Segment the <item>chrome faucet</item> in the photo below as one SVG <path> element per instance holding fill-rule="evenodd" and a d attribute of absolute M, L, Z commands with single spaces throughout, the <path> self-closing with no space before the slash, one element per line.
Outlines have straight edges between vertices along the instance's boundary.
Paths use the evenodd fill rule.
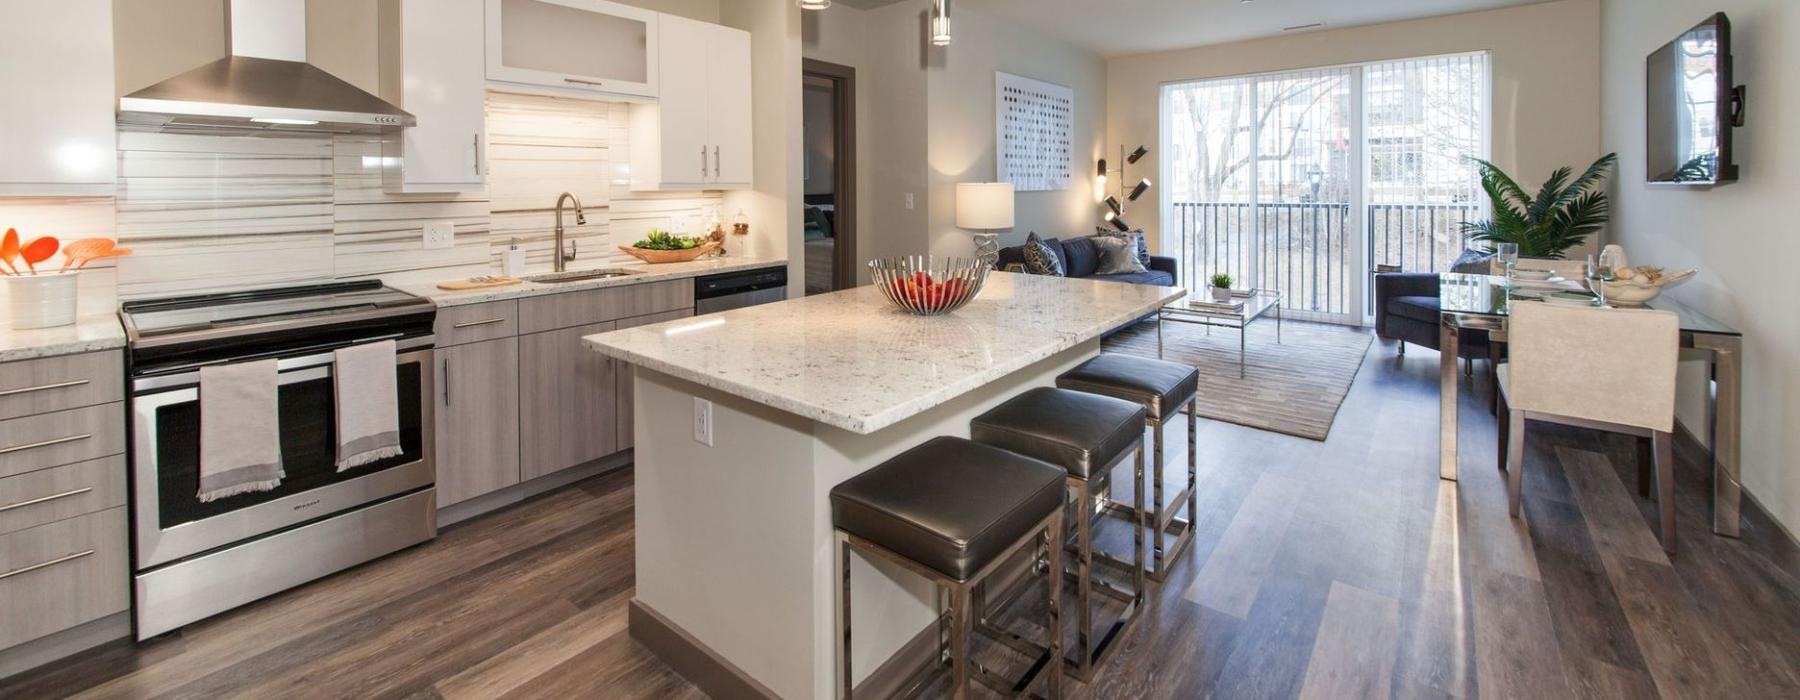
<path fill-rule="evenodd" d="M 573 201 L 576 220 L 576 225 L 585 225 L 586 221 L 579 198 L 571 192 L 563 192 L 558 198 L 556 203 L 555 212 L 553 271 L 558 272 L 565 271 L 567 262 L 572 261 L 577 257 L 578 249 L 572 243 L 565 254 L 565 232 L 563 221 L 564 201 Z"/>

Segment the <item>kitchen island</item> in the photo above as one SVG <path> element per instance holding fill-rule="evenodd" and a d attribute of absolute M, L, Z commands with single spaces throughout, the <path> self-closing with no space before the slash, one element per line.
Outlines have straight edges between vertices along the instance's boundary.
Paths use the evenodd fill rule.
<path fill-rule="evenodd" d="M 594 349 L 635 366 L 635 446 L 636 596 L 631 609 L 631 632 L 704 689 L 824 699 L 834 695 L 834 546 L 828 492 L 840 482 L 936 435 L 968 436 L 968 419 L 1029 388 L 1052 384 L 1058 374 L 1099 352 L 1101 336 L 1184 295 L 1179 288 L 995 273 L 977 299 L 949 316 L 915 318 L 896 309 L 868 287 L 585 337 Z M 892 566 L 863 560 L 853 565 L 853 663 L 863 677 L 934 623 L 937 598 L 927 582 Z"/>

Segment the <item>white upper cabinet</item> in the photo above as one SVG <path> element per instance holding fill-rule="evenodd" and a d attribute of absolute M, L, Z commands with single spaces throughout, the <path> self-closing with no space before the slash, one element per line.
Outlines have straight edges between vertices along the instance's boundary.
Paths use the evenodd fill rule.
<path fill-rule="evenodd" d="M 384 188 L 391 192 L 481 192 L 486 167 L 485 84 L 482 47 L 484 40 L 484 0 L 401 0 L 381 6 L 382 94 L 418 118 L 416 126 L 390 133 L 383 140 L 383 154 L 389 161 L 383 172 Z"/>
<path fill-rule="evenodd" d="M 633 105 L 631 119 L 632 190 L 749 189 L 753 180 L 753 140 L 751 116 L 751 35 L 745 31 L 665 14 L 661 19 L 660 96 L 656 103 Z"/>
<path fill-rule="evenodd" d="M 116 114 L 111 0 L 0 0 L 0 123 L 0 196 L 114 196 L 116 165 Z"/>
<path fill-rule="evenodd" d="M 505 86 L 552 94 L 654 98 L 658 95 L 659 22 L 666 17 L 652 11 L 602 0 L 486 0 L 486 77 Z"/>

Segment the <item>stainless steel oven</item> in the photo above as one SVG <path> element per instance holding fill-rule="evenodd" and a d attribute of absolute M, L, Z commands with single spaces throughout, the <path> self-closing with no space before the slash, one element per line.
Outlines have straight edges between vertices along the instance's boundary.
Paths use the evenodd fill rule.
<path fill-rule="evenodd" d="M 379 287 L 334 285 L 218 298 L 198 297 L 126 305 L 125 315 L 132 340 L 130 391 L 133 532 L 137 637 L 144 639 L 435 536 L 432 323 L 434 312 L 428 302 Z M 278 359 L 278 431 L 284 476 L 277 488 L 204 502 L 198 500 L 200 431 L 199 368 L 208 364 L 272 357 Z M 402 455 L 340 472 L 336 468 L 336 399 L 333 349 L 385 339 L 397 341 L 395 370 Z"/>

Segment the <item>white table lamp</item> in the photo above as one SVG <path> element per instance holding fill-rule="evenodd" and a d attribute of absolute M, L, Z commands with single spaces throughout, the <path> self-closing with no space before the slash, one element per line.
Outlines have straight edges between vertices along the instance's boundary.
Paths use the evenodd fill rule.
<path fill-rule="evenodd" d="M 990 266 L 997 262 L 999 250 L 996 231 L 1013 228 L 1015 224 L 1014 203 L 1015 191 L 1012 183 L 959 183 L 957 187 L 956 210 L 956 225 L 960 228 L 979 231 L 975 236 L 977 258 Z"/>

